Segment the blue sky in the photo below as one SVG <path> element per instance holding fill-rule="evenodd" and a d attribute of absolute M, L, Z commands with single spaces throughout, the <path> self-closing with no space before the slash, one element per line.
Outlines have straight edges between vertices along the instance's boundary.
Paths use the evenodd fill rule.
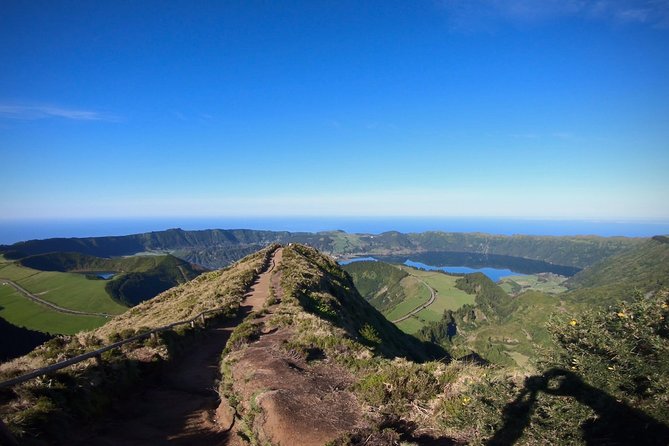
<path fill-rule="evenodd" d="M 0 154 L 2 161 L 1 219 L 110 217 L 309 216 L 437 216 L 669 220 L 669 0 L 572 0 L 312 1 L 112 2 L 4 1 L 0 22 Z"/>

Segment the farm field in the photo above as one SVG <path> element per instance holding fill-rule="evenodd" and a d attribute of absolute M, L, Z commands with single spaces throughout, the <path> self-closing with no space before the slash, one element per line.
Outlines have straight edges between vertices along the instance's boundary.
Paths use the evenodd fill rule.
<path fill-rule="evenodd" d="M 532 274 L 530 275 L 508 276 L 500 280 L 499 284 L 502 289 L 509 294 L 516 295 L 525 291 L 537 291 L 550 294 L 557 294 L 567 291 L 566 287 L 561 284 L 568 278 L 552 274 Z"/>
<path fill-rule="evenodd" d="M 445 310 L 456 310 L 466 304 L 474 305 L 474 296 L 456 288 L 455 283 L 458 277 L 448 275 L 438 271 L 425 271 L 403 265 L 394 265 L 400 269 L 406 272 L 420 285 L 420 289 L 407 290 L 407 296 L 411 296 L 405 300 L 385 316 L 390 320 L 397 319 L 429 300 L 430 294 L 425 284 L 436 290 L 436 298 L 433 304 L 417 313 L 413 316 L 397 324 L 400 329 L 407 333 L 415 333 L 427 323 L 441 320 Z"/>
<path fill-rule="evenodd" d="M 434 303 L 417 314 L 428 320 L 440 320 L 445 310 L 456 310 L 466 304 L 474 305 L 474 296 L 456 288 L 455 283 L 458 278 L 457 276 L 451 276 L 438 271 L 425 271 L 405 266 L 400 266 L 401 269 L 407 272 L 411 275 L 423 281 L 437 292 L 437 297 Z"/>
<path fill-rule="evenodd" d="M 15 282 L 27 290 L 43 299 L 65 308 L 81 311 L 117 314 L 124 312 L 127 308 L 112 299 L 105 290 L 106 280 L 88 280 L 83 274 L 40 271 L 18 265 L 14 263 L 5 263 L 0 265 L 0 279 L 8 279 Z"/>
<path fill-rule="evenodd" d="M 388 320 L 395 320 L 404 316 L 421 305 L 426 303 L 430 298 L 431 294 L 427 287 L 418 279 L 415 277 L 410 275 L 402 279 L 400 283 L 405 291 L 406 298 L 388 312 L 385 315 Z"/>
<path fill-rule="evenodd" d="M 13 324 L 35 330 L 55 334 L 74 334 L 80 331 L 96 328 L 104 324 L 108 319 L 103 317 L 87 316 L 79 316 L 58 312 L 36 303 L 19 294 L 13 287 L 6 285 L 0 285 L 0 317 Z"/>

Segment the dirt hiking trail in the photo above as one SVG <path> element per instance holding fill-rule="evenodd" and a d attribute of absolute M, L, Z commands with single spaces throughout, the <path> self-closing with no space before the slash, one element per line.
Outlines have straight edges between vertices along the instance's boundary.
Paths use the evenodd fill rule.
<path fill-rule="evenodd" d="M 268 269 L 261 274 L 244 298 L 239 318 L 208 330 L 199 344 L 170 364 L 151 382 L 111 410 L 106 421 L 97 425 L 91 430 L 68 443 L 82 445 L 219 445 L 227 444 L 229 432 L 219 425 L 216 420 L 219 397 L 217 392 L 221 354 L 234 328 L 250 313 L 261 309 L 269 294 L 271 277 L 283 258 L 280 247 L 275 253 Z"/>

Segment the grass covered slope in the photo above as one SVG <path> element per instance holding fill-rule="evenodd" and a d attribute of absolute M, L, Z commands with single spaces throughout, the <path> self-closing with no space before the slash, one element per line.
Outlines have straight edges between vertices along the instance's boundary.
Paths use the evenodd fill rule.
<path fill-rule="evenodd" d="M 126 344 L 122 348 L 103 353 L 101 364 L 92 359 L 64 369 L 50 376 L 48 380 L 36 379 L 13 387 L 11 391 L 3 392 L 0 402 L 0 415 L 22 444 L 33 445 L 70 444 L 69 429 L 100 415 L 115 397 L 121 396 L 140 380 L 146 378 L 158 364 L 174 359 L 181 347 L 197 348 L 196 340 L 202 329 L 198 326 L 182 325 L 173 331 L 162 332 L 155 338 Z M 27 372 L 98 348 L 118 340 L 130 337 L 149 328 L 161 326 L 194 316 L 204 310 L 222 308 L 219 313 L 208 315 L 207 318 L 226 318 L 235 315 L 248 288 L 268 262 L 277 246 L 270 246 L 232 265 L 224 270 L 208 273 L 139 305 L 95 330 L 71 336 L 58 336 L 30 353 L 0 365 L 0 380 L 4 380 Z"/>
<path fill-rule="evenodd" d="M 406 282 L 416 282 L 407 273 L 398 268 L 384 262 L 368 261 L 356 261 L 341 267 L 350 274 L 357 289 L 364 298 L 377 309 L 383 313 L 387 312 L 403 301 L 407 298 L 406 288 L 412 285 Z M 429 292 L 424 298 L 429 298 Z"/>
<path fill-rule="evenodd" d="M 399 330 L 361 296 L 349 276 L 334 260 L 321 254 L 317 250 L 300 245 L 294 245 L 285 249 L 282 268 L 281 285 L 285 294 L 295 299 L 303 309 L 324 318 L 345 329 L 350 338 L 371 341 L 361 334 L 366 331 L 377 333 L 372 338 L 378 338 L 379 347 L 383 353 L 393 356 L 403 356 L 408 354 L 417 359 L 425 358 L 425 353 L 412 337 L 406 335 Z"/>
<path fill-rule="evenodd" d="M 433 303 L 410 318 L 398 323 L 399 328 L 408 333 L 413 333 L 417 331 L 430 321 L 437 321 L 441 319 L 445 311 L 458 309 L 464 305 L 474 303 L 474 297 L 456 287 L 457 277 L 438 271 L 426 271 L 402 265 L 393 265 L 382 262 L 354 262 L 343 266 L 344 270 L 350 274 L 355 285 L 363 297 L 386 316 L 391 321 L 401 318 L 423 304 L 429 302 L 431 295 L 431 289 L 435 291 L 436 297 Z"/>
<path fill-rule="evenodd" d="M 120 331 L 129 326 L 151 328 L 190 318 L 203 311 L 222 307 L 233 307 L 239 303 L 247 289 L 263 268 L 272 252 L 276 249 L 276 244 L 246 257 L 240 261 L 224 269 L 205 273 L 190 281 L 166 291 L 161 294 L 130 309 L 123 314 L 116 317 L 97 331 L 101 334 L 107 334 L 116 331 Z"/>
<path fill-rule="evenodd" d="M 194 278 L 201 273 L 201 269 L 171 255 L 141 256 L 107 259 L 76 253 L 49 253 L 27 257 L 17 261 L 3 261 L 0 265 L 0 282 L 4 279 L 10 280 L 30 294 L 65 309 L 93 313 L 119 314 L 127 310 L 127 306 L 131 306 L 155 296 L 161 292 Z M 107 319 L 98 315 L 77 315 L 65 313 L 34 301 L 9 284 L 0 291 L 0 316 L 12 324 L 47 333 L 72 334 L 101 326 Z M 116 273 L 111 280 L 103 280 L 96 276 L 98 272 Z"/>
<path fill-rule="evenodd" d="M 274 284 L 274 294 L 265 310 L 250 317 L 235 330 L 222 364 L 223 379 L 220 390 L 224 403 L 232 405 L 237 435 L 250 444 L 324 444 L 341 445 L 364 444 L 543 444 L 574 445 L 597 444 L 665 444 L 669 428 L 666 350 L 669 346 L 667 323 L 669 309 L 666 293 L 610 313 L 594 312 L 573 323 L 571 314 L 553 319 L 545 330 L 549 346 L 533 375 L 498 367 L 480 367 L 467 362 L 416 362 L 396 356 L 406 345 L 398 335 L 380 328 L 371 312 L 353 304 L 362 298 L 349 291 L 349 283 L 331 260 L 306 247 L 294 246 L 284 248 L 284 260 Z M 518 311 L 518 323 L 534 314 L 533 306 L 551 298 L 524 293 L 516 299 L 508 298 L 500 307 L 507 318 Z M 477 275 L 461 285 L 484 293 L 481 300 L 487 312 L 496 309 L 497 290 Z M 592 347 L 582 342 L 582 336 L 596 340 L 614 337 L 613 349 Z M 496 317 L 498 326 L 511 322 Z M 642 356 L 632 353 L 644 346 Z"/>
<path fill-rule="evenodd" d="M 201 273 L 203 269 L 170 255 L 137 256 L 108 259 L 77 253 L 62 253 L 61 252 L 36 255 L 24 258 L 18 262 L 23 266 L 44 271 L 91 273 L 87 278 L 95 280 L 94 272 L 110 272 L 117 273 L 113 279 L 105 283 L 105 291 L 117 301 L 129 306 L 135 305 L 181 283 L 191 280 Z"/>
<path fill-rule="evenodd" d="M 273 290 L 265 310 L 251 316 L 233 332 L 222 361 L 223 380 L 221 386 L 222 399 L 237 417 L 234 425 L 238 436 L 251 444 L 323 444 L 343 438 L 361 428 L 371 429 L 380 424 L 383 417 L 367 410 L 364 394 L 378 382 L 368 382 L 383 366 L 386 371 L 394 364 L 400 364 L 413 374 L 406 378 L 416 391 L 412 398 L 427 401 L 443 381 L 433 375 L 439 367 L 436 362 L 424 367 L 402 358 L 425 360 L 433 353 L 416 339 L 401 332 L 360 296 L 346 273 L 330 258 L 309 247 L 294 244 L 283 249 L 283 260 L 273 280 Z"/>
<path fill-rule="evenodd" d="M 621 253 L 606 259 L 582 271 L 567 281 L 564 285 L 573 290 L 569 295 L 580 301 L 584 299 L 591 303 L 610 303 L 632 294 L 635 289 L 644 292 L 656 290 L 669 285 L 669 243 L 666 237 L 659 236 L 647 240 Z"/>
<path fill-rule="evenodd" d="M 8 279 L 42 299 L 68 309 L 96 313 L 120 314 L 128 308 L 113 300 L 105 290 L 105 281 L 87 279 L 83 274 L 41 271 L 25 267 L 15 262 L 0 263 L 0 283 L 6 283 L 1 279 Z M 101 326 L 107 319 L 97 316 L 74 315 L 60 312 L 38 303 L 34 302 L 22 294 L 9 284 L 0 286 L 0 317 L 14 325 L 47 333 L 72 334 L 82 330 L 87 330 Z"/>

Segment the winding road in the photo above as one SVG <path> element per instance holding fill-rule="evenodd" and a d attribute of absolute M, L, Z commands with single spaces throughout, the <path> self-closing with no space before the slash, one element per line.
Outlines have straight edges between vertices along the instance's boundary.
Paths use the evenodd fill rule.
<path fill-rule="evenodd" d="M 429 286 L 426 282 L 422 280 L 417 278 L 421 283 L 427 287 L 431 294 L 430 299 L 426 303 L 421 305 L 404 316 L 398 319 L 391 321 L 391 322 L 396 324 L 405 320 L 433 304 L 436 298 L 436 290 Z M 414 277 L 416 276 L 411 276 Z"/>
<path fill-rule="evenodd" d="M 4 285 L 12 286 L 18 293 L 31 300 L 37 303 L 48 307 L 53 310 L 63 313 L 75 315 L 92 316 L 98 316 L 108 318 L 114 316 L 110 314 L 94 312 L 88 312 L 70 309 L 59 306 L 51 302 L 45 300 L 31 293 L 20 285 L 9 279 L 0 278 L 0 282 Z"/>

